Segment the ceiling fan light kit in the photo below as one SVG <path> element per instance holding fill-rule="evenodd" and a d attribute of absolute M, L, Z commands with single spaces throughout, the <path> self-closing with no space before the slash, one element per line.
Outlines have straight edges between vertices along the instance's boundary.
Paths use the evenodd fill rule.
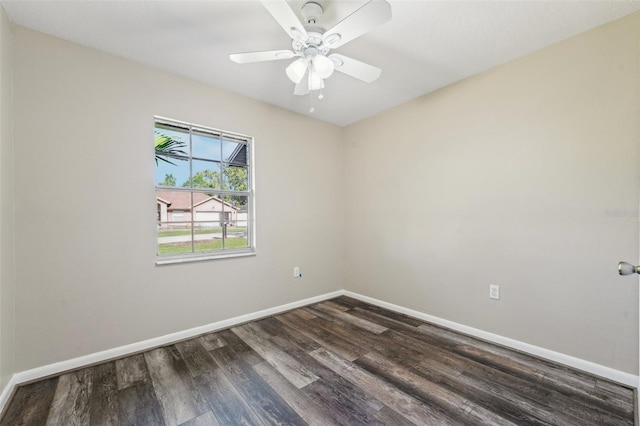
<path fill-rule="evenodd" d="M 308 75 L 308 82 L 309 90 L 313 91 L 318 90 L 320 90 L 324 88 L 324 81 L 320 74 L 316 71 L 312 69 L 310 69 Z"/>
<path fill-rule="evenodd" d="M 307 61 L 303 58 L 299 58 L 290 64 L 285 70 L 287 75 L 291 81 L 297 84 L 302 80 L 307 70 L 308 66 Z"/>
<path fill-rule="evenodd" d="M 382 72 L 379 68 L 342 55 L 333 54 L 329 55 L 329 51 L 343 45 L 391 19 L 391 7 L 385 0 L 371 0 L 327 31 L 318 24 L 324 13 L 322 6 L 315 2 L 307 2 L 302 6 L 301 13 L 305 21 L 304 26 L 285 0 L 262 0 L 261 2 L 274 18 L 292 39 L 292 50 L 281 50 L 230 54 L 230 60 L 241 64 L 255 62 L 297 58 L 284 69 L 287 76 L 295 85 L 294 95 L 305 95 L 324 88 L 324 80 L 330 77 L 335 70 L 368 83 L 376 80 Z"/>
<path fill-rule="evenodd" d="M 333 74 L 335 67 L 334 63 L 330 59 L 325 56 L 321 55 L 317 55 L 313 57 L 311 62 L 313 67 L 313 70 L 319 74 L 321 78 L 325 79 L 329 77 Z"/>

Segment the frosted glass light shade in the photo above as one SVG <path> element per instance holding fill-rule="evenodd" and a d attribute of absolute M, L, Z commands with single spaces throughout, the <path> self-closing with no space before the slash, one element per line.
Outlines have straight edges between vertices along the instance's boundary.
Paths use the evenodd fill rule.
<path fill-rule="evenodd" d="M 323 79 L 318 72 L 313 69 L 309 69 L 309 90 L 313 91 L 314 90 L 319 90 L 324 88 L 324 83 Z"/>
<path fill-rule="evenodd" d="M 286 69 L 286 73 L 289 79 L 296 84 L 302 81 L 308 67 L 307 62 L 303 58 L 299 58 L 291 63 Z"/>
<path fill-rule="evenodd" d="M 327 78 L 331 76 L 335 68 L 335 65 L 332 60 L 323 55 L 319 55 L 314 56 L 312 60 L 313 69 L 319 74 L 322 79 Z"/>

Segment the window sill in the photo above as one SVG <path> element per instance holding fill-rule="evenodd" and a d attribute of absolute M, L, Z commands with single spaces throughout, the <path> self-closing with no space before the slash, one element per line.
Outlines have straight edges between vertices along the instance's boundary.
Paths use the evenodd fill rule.
<path fill-rule="evenodd" d="M 230 251 L 218 254 L 199 254 L 179 256 L 165 256 L 156 258 L 156 266 L 197 262 L 224 259 L 243 257 L 254 256 L 256 255 L 255 250 L 251 249 L 250 250 L 234 251 Z"/>

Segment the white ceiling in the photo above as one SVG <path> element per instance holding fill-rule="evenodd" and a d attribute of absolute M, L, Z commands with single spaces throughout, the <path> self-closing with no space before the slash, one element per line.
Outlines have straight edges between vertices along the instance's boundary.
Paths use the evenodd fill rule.
<path fill-rule="evenodd" d="M 263 6 L 257 1 L 1 1 L 10 20 L 20 25 L 139 62 L 332 123 L 344 126 L 508 61 L 639 10 L 640 1 L 390 1 L 393 17 L 390 21 L 335 51 L 381 68 L 383 73 L 376 82 L 368 84 L 336 72 L 327 81 L 323 100 L 314 100 L 315 113 L 309 114 L 310 96 L 293 96 L 293 85 L 283 72 L 290 60 L 239 65 L 228 60 L 229 53 L 290 48 L 290 39 Z M 367 2 L 314 0 L 325 8 L 323 27 L 329 28 Z M 304 1 L 289 1 L 293 9 L 299 11 Z"/>

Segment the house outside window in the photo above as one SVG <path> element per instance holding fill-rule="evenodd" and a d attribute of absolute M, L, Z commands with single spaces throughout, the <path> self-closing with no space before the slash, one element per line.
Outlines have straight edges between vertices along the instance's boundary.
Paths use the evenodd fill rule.
<path fill-rule="evenodd" d="M 250 255 L 254 254 L 252 138 L 234 133 L 164 118 L 155 117 L 155 183 L 157 211 L 157 264 L 162 264 Z"/>

